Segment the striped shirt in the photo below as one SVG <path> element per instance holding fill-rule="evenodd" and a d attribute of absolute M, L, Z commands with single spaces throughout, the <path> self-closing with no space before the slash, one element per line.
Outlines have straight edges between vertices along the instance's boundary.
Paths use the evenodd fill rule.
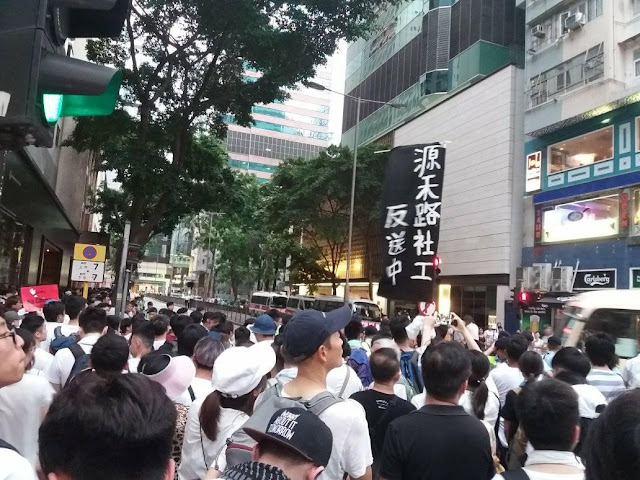
<path fill-rule="evenodd" d="M 587 380 L 589 384 L 595 387 L 604 395 L 608 402 L 612 401 L 616 397 L 621 393 L 625 391 L 625 383 L 620 375 L 610 370 L 600 370 L 592 369 L 588 375 Z"/>

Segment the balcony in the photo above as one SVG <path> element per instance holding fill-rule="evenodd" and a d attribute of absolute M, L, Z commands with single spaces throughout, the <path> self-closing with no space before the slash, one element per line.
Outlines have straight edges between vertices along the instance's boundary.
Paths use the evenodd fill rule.
<path fill-rule="evenodd" d="M 569 4 L 576 0 L 526 0 L 526 21 L 527 25 L 531 25 L 535 20 L 544 15 L 550 10 L 554 10 L 564 4 Z"/>

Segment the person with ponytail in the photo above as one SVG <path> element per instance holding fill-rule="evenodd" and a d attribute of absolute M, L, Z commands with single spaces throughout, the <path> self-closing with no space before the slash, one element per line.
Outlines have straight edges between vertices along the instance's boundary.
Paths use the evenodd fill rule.
<path fill-rule="evenodd" d="M 215 390 L 205 398 L 194 401 L 189 410 L 182 452 L 182 461 L 178 469 L 178 478 L 184 480 L 204 479 L 211 467 L 221 471 L 226 467 L 225 454 L 227 439 L 247 421 L 252 414 L 255 402 L 266 386 L 266 376 L 275 366 L 276 356 L 271 346 L 263 342 L 249 347 L 233 347 L 222 352 L 214 362 L 212 374 L 212 385 Z"/>
<path fill-rule="evenodd" d="M 500 405 L 499 398 L 496 393 L 489 391 L 486 381 L 490 371 L 490 363 L 487 357 L 481 351 L 472 350 L 466 351 L 471 361 L 471 374 L 468 380 L 468 384 L 467 391 L 461 396 L 460 403 L 468 414 L 486 422 L 493 428 L 497 421 Z"/>
<path fill-rule="evenodd" d="M 518 387 L 508 392 L 506 398 L 504 407 L 502 411 L 502 415 L 505 421 L 505 435 L 508 441 L 509 448 L 508 465 L 508 469 L 518 468 L 523 466 L 526 459 L 526 448 L 527 440 L 523 430 L 519 426 L 519 413 L 517 407 L 519 394 L 530 385 L 538 381 L 544 370 L 542 357 L 534 351 L 527 351 L 519 358 L 519 368 L 525 381 Z"/>

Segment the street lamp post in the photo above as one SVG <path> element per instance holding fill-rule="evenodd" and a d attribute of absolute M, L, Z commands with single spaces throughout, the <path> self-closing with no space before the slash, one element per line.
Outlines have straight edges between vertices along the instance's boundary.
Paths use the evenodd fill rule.
<path fill-rule="evenodd" d="M 325 90 L 355 101 L 357 106 L 356 111 L 356 121 L 354 129 L 354 139 L 351 194 L 350 202 L 349 225 L 348 238 L 347 261 L 345 277 L 345 281 L 344 300 L 346 304 L 349 300 L 350 292 L 350 273 L 352 250 L 353 227 L 355 195 L 357 169 L 358 147 L 358 134 L 360 119 L 361 103 L 370 103 L 382 105 L 387 105 L 393 108 L 407 108 L 407 104 L 378 101 L 369 99 L 364 99 L 358 96 L 354 96 L 344 93 L 332 90 L 318 83 L 309 81 L 305 85 L 310 88 L 322 91 Z"/>

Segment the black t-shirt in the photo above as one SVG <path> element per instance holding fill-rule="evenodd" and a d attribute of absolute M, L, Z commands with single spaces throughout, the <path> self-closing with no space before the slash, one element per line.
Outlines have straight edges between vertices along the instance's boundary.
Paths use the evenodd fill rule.
<path fill-rule="evenodd" d="M 373 430 L 371 437 L 372 450 L 374 459 L 382 454 L 382 450 L 387 429 L 390 423 L 397 418 L 416 410 L 415 406 L 408 402 L 392 394 L 387 394 L 372 390 L 365 390 L 352 394 L 351 399 L 355 400 L 363 406 L 370 431 Z"/>
<path fill-rule="evenodd" d="M 394 421 L 388 428 L 383 451 L 380 476 L 387 480 L 490 480 L 495 473 L 490 444 L 489 434 L 485 426 L 477 419 L 468 415 L 461 406 L 426 405 L 419 410 Z"/>

